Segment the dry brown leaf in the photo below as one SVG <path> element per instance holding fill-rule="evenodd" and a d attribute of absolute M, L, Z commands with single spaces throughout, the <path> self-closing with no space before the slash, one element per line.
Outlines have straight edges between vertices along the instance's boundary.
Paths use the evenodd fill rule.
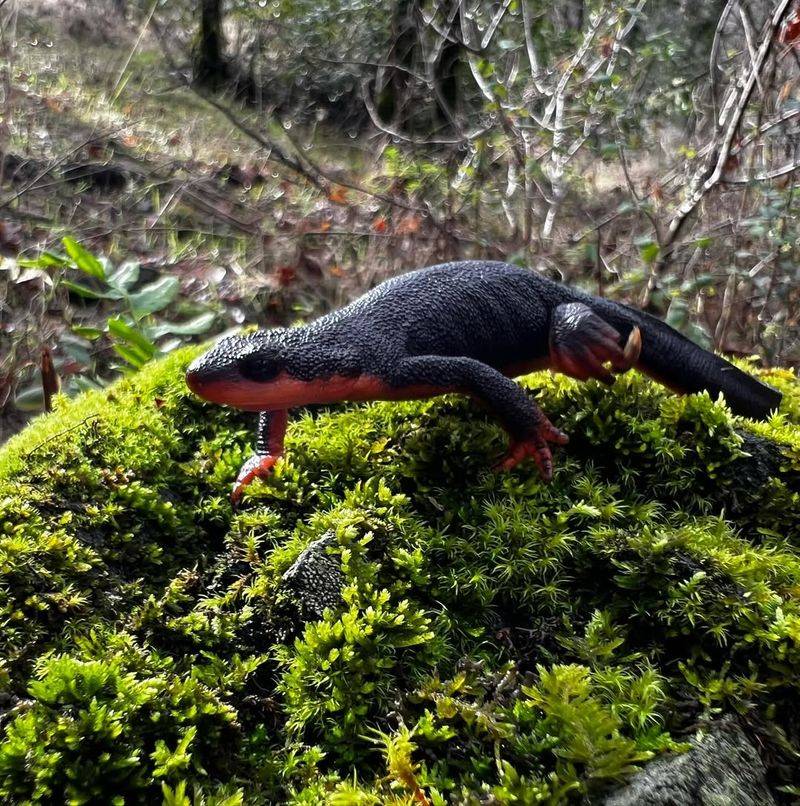
<path fill-rule="evenodd" d="M 349 204 L 347 189 L 340 187 L 335 187 L 328 195 L 328 199 L 332 202 L 338 204 Z"/>
<path fill-rule="evenodd" d="M 409 235 L 417 233 L 419 231 L 421 224 L 421 218 L 415 214 L 407 214 L 396 228 L 396 233 L 400 235 Z"/>
<path fill-rule="evenodd" d="M 60 388 L 60 380 L 53 363 L 51 348 L 44 346 L 42 350 L 41 362 L 40 367 L 44 400 L 45 411 L 50 412 L 52 409 L 52 399 L 58 392 Z"/>

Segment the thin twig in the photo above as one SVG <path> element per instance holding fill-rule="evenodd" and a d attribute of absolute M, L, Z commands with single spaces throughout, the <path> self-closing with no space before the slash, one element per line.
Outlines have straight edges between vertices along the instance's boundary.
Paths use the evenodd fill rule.
<path fill-rule="evenodd" d="M 159 0 L 153 0 L 150 9 L 137 38 L 129 53 L 127 58 L 120 71 L 111 93 L 112 101 L 116 101 L 118 92 L 124 76 L 135 54 L 139 47 L 156 9 L 158 4 Z"/>
<path fill-rule="evenodd" d="M 74 425 L 56 433 L 46 438 L 36 445 L 25 454 L 26 459 L 31 457 L 36 452 L 46 445 L 54 441 L 60 437 L 75 430 L 76 430 L 88 422 L 99 418 L 99 413 L 96 413 L 89 415 Z"/>
<path fill-rule="evenodd" d="M 740 126 L 754 89 L 784 19 L 791 9 L 794 0 L 782 0 L 775 9 L 766 27 L 754 61 L 738 93 L 732 91 L 720 115 L 720 120 L 728 120 L 721 142 L 714 142 L 709 155 L 690 183 L 690 191 L 678 208 L 669 225 L 661 245 L 659 257 L 655 262 L 642 298 L 642 305 L 646 306 L 661 274 L 665 271 L 674 250 L 674 246 L 680 233 L 705 196 L 721 182 Z M 783 172 L 788 173 L 795 170 L 797 166 L 790 166 Z M 728 5 L 723 13 L 727 13 Z"/>
<path fill-rule="evenodd" d="M 92 134 L 60 157 L 52 161 L 34 178 L 15 193 L 5 199 L 0 200 L 0 211 L 20 198 L 28 192 L 38 186 L 39 181 L 44 178 L 56 168 L 63 164 L 70 158 L 96 139 L 109 137 L 126 127 L 123 125 L 101 132 Z"/>

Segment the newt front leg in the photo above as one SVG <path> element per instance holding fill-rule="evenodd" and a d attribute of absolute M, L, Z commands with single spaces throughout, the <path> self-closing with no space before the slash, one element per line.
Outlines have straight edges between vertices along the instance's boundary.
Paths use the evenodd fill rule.
<path fill-rule="evenodd" d="M 278 460 L 284 453 L 284 441 L 288 418 L 288 410 L 260 411 L 255 452 L 242 466 L 233 487 L 231 495 L 231 500 L 234 506 L 238 505 L 245 487 L 257 478 L 263 479 L 269 476 Z"/>

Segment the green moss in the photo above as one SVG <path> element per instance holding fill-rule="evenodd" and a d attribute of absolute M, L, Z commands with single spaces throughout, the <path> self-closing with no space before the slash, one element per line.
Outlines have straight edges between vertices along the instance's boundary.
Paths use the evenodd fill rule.
<path fill-rule="evenodd" d="M 226 495 L 253 438 L 251 418 L 199 402 L 187 392 L 181 376 L 194 348 L 183 350 L 104 391 L 65 401 L 0 450 L 0 687 L 5 688 L 0 755 L 0 798 L 11 802 L 242 803 L 350 804 L 480 802 L 515 803 L 560 802 L 601 793 L 655 754 L 677 750 L 698 721 L 732 710 L 757 725 L 778 753 L 796 753 L 800 635 L 800 382 L 787 370 L 763 373 L 786 393 L 781 412 L 765 424 L 737 419 L 705 394 L 678 399 L 635 373 L 619 378 L 612 389 L 538 374 L 527 381 L 553 420 L 572 435 L 548 486 L 530 465 L 502 475 L 487 469 L 503 449 L 505 435 L 487 415 L 460 398 L 340 407 L 297 415 L 289 430 L 286 457 L 268 483 L 254 485 L 234 517 Z M 799 785 L 791 765 L 774 764 L 775 783 Z"/>

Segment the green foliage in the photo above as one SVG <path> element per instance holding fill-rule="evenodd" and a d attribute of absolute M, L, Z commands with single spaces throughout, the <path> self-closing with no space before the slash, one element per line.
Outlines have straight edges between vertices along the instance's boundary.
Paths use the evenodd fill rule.
<path fill-rule="evenodd" d="M 800 676 L 800 384 L 788 370 L 763 373 L 786 393 L 781 412 L 765 424 L 738 419 L 706 395 L 678 398 L 633 373 L 609 388 L 541 375 L 529 379 L 546 411 L 573 439 L 557 456 L 555 478 L 548 486 L 528 464 L 504 475 L 488 471 L 505 443 L 497 425 L 463 398 L 375 404 L 298 414 L 288 431 L 287 454 L 268 483 L 255 483 L 234 516 L 226 493 L 253 438 L 249 418 L 193 399 L 181 375 L 196 350 L 185 348 L 106 389 L 58 401 L 56 413 L 37 420 L 0 452 L 0 683 L 12 698 L 0 742 L 0 797 L 15 802 L 394 804 L 429 802 L 557 803 L 599 795 L 656 754 L 678 750 L 697 722 L 726 711 L 771 721 L 775 746 L 791 747 Z M 317 563 L 316 589 L 288 584 L 307 562 Z"/>
<path fill-rule="evenodd" d="M 39 678 L 28 687 L 33 702 L 10 725 L 0 749 L 0 796 L 9 800 L 25 799 L 36 802 L 65 799 L 71 803 L 115 803 L 146 802 L 156 788 L 189 772 L 203 778 L 209 770 L 223 767 L 235 733 L 235 713 L 193 678 L 183 679 L 157 668 L 147 669 L 149 659 L 143 655 L 135 659 L 139 668 L 128 670 L 125 658 L 116 655 L 106 660 L 83 661 L 69 656 L 55 656 L 44 663 Z"/>
<path fill-rule="evenodd" d="M 389 592 L 368 590 L 361 594 L 352 587 L 344 592 L 345 611 L 340 614 L 327 613 L 323 620 L 310 624 L 292 649 L 285 649 L 280 654 L 287 668 L 280 685 L 289 719 L 287 727 L 291 732 L 310 726 L 320 732 L 325 743 L 339 749 L 345 760 L 354 761 L 360 749 L 356 740 L 366 724 L 386 712 L 400 692 L 399 675 L 414 678 L 413 672 L 432 665 L 435 655 L 430 645 L 436 636 L 424 612 L 410 605 L 408 599 L 393 603 Z M 405 653 L 407 649 L 423 647 L 425 652 Z"/>
<path fill-rule="evenodd" d="M 71 311 L 72 333 L 63 340 L 61 346 L 65 353 L 88 370 L 66 389 L 73 392 L 107 384 L 96 367 L 90 369 L 92 352 L 97 352 L 98 339 L 106 339 L 126 371 L 137 370 L 153 359 L 164 355 L 192 337 L 209 332 L 217 316 L 213 311 L 204 310 L 181 322 L 173 322 L 162 318 L 165 311 L 176 305 L 180 296 L 180 283 L 177 277 L 167 274 L 145 283 L 140 282 L 141 269 L 139 263 L 130 260 L 114 267 L 104 258 L 97 257 L 71 237 L 64 237 L 63 241 L 65 256 L 46 251 L 34 259 L 19 260 L 20 267 L 46 271 L 65 289 L 88 304 L 89 309 Z M 41 407 L 41 380 L 37 379 L 33 384 L 17 393 L 22 406 L 30 399 L 34 408 Z M 88 278 L 88 283 L 75 281 L 71 277 L 82 274 Z M 96 327 L 99 318 L 106 322 L 103 328 Z"/>

